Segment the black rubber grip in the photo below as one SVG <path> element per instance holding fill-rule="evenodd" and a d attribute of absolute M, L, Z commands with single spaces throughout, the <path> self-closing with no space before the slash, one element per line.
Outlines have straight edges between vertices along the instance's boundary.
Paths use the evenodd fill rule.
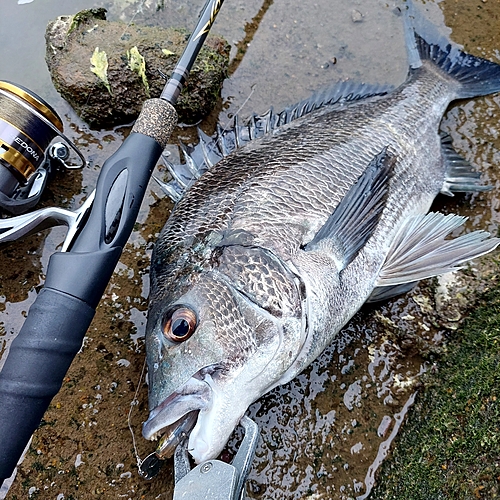
<path fill-rule="evenodd" d="M 60 389 L 62 382 L 71 363 L 81 346 L 83 338 L 92 320 L 96 307 L 117 263 L 135 222 L 149 178 L 162 150 L 152 138 L 139 133 L 132 133 L 112 157 L 105 162 L 99 178 L 94 203 L 89 217 L 69 252 L 52 254 L 48 267 L 45 286 L 30 309 L 28 316 L 19 334 L 13 341 L 4 366 L 0 374 L 0 483 L 11 475 L 29 439 L 38 426 L 50 402 Z"/>
<path fill-rule="evenodd" d="M 143 134 L 132 132 L 113 155 L 104 163 L 98 180 L 94 202 L 88 219 L 69 251 L 79 253 L 95 252 L 110 248 L 123 247 L 127 241 L 135 223 L 151 174 L 162 152 L 160 145 L 152 138 Z"/>
<path fill-rule="evenodd" d="M 29 439 L 38 426 L 53 397 L 57 394 L 71 362 L 81 347 L 84 336 L 95 314 L 95 310 L 79 299 L 49 288 L 43 288 L 29 310 L 29 314 L 20 332 L 11 344 L 10 351 L 0 375 L 0 441 L 2 445 L 0 451 L 0 483 L 11 475 Z"/>

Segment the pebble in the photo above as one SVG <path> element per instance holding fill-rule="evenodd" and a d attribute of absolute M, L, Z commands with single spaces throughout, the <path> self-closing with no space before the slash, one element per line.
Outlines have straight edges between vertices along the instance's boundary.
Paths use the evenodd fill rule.
<path fill-rule="evenodd" d="M 362 13 L 357 10 L 353 10 L 351 16 L 352 22 L 356 23 L 357 22 L 362 22 L 363 18 L 363 17 Z"/>

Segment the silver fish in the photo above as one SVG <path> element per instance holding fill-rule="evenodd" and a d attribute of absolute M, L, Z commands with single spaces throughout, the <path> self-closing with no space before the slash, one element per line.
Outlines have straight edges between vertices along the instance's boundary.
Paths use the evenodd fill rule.
<path fill-rule="evenodd" d="M 198 411 L 197 422 L 190 434 L 188 448 L 198 463 L 217 456 L 250 404 L 272 388 L 290 381 L 317 357 L 367 300 L 382 300 L 408 290 L 416 281 L 458 268 L 468 260 L 495 249 L 500 241 L 479 230 L 450 240 L 446 237 L 465 221 L 461 216 L 427 213 L 438 192 L 482 190 L 478 176 L 439 133 L 440 120 L 451 101 L 500 91 L 500 65 L 465 54 L 444 41 L 427 42 L 431 35 L 418 36 L 414 31 L 408 81 L 389 93 L 369 86 L 339 87 L 331 94 L 293 108 L 293 114 L 301 116 L 282 126 L 271 123 L 271 132 L 224 157 L 193 183 L 175 207 L 158 240 L 152 257 L 150 305 L 146 337 L 149 384 L 150 417 L 143 427 L 144 438 L 151 439 L 180 425 L 191 411 Z"/>

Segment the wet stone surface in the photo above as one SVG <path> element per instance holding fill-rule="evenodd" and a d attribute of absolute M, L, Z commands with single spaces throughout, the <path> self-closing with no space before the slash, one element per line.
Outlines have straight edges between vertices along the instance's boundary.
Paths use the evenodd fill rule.
<path fill-rule="evenodd" d="M 285 386 L 276 389 L 252 405 L 248 414 L 259 424 L 261 435 L 247 489 L 248 499 L 366 499 L 378 469 L 411 406 L 423 370 L 434 370 L 440 353 L 474 303 L 476 295 L 487 289 L 494 265 L 485 258 L 456 276 L 422 282 L 412 293 L 377 307 L 364 307 L 343 330 L 338 340 L 305 372 Z M 169 460 L 155 479 L 147 483 L 139 477 L 133 439 L 127 422 L 129 411 L 138 455 L 144 459 L 155 447 L 140 436 L 141 424 L 147 417 L 147 388 L 143 374 L 149 262 L 153 244 L 172 207 L 152 181 L 136 225 L 81 348 L 33 440 L 8 494 L 7 499 L 172 498 L 172 464 Z M 224 83 L 222 103 L 201 127 L 210 134 L 218 118 L 225 125 L 236 112 L 244 119 L 254 111 L 263 112 L 271 105 L 278 109 L 307 97 L 311 91 L 341 79 L 398 84 L 406 75 L 406 60 L 400 18 L 395 13 L 396 2 L 321 0 L 313 4 L 291 0 L 236 0 L 224 4 L 214 30 L 231 42 L 230 78 Z M 2 78 L 15 81 L 42 95 L 63 117 L 66 134 L 80 147 L 91 164 L 85 169 L 59 175 L 45 192 L 41 205 L 77 209 L 94 186 L 102 164 L 118 147 L 129 132 L 128 127 L 92 131 L 56 93 L 45 68 L 43 38 L 47 22 L 68 12 L 66 2 L 53 0 L 49 6 L 38 0 L 29 4 L 9 6 L 0 21 L 0 32 L 5 38 L 1 51 L 9 62 Z M 482 228 L 496 233 L 500 221 L 499 184 L 500 144 L 498 134 L 500 100 L 499 96 L 454 104 L 443 121 L 443 128 L 451 134 L 458 150 L 478 166 L 494 189 L 490 192 L 436 200 L 436 210 L 470 216 L 467 230 Z M 28 309 L 44 281 L 48 257 L 61 246 L 65 232 L 57 228 L 0 248 L 0 352 L 4 360 L 9 344 L 22 325 Z M 424 2 L 427 15 L 441 28 L 472 52 L 498 61 L 500 42 L 496 23 L 500 10 L 495 2 Z M 162 26 L 177 25 L 193 26 L 202 3 L 193 1 L 160 2 L 131 0 L 99 3 L 75 0 L 74 11 L 97 6 L 108 8 L 108 19 Z M 175 161 L 178 139 L 189 142 L 194 138 L 193 128 L 178 128 L 168 149 Z M 223 456 L 227 461 L 234 455 L 240 437 L 236 432 Z M 20 52 L 33 59 L 31 72 L 16 54 Z M 25 22 L 34 26 L 28 37 L 19 38 Z M 163 179 L 166 171 L 161 161 L 154 174 Z"/>

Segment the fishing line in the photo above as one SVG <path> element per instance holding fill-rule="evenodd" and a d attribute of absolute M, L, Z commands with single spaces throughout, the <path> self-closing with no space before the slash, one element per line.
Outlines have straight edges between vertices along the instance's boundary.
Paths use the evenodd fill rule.
<path fill-rule="evenodd" d="M 139 13 L 139 12 L 143 12 L 143 8 L 146 2 L 146 0 L 142 0 L 142 2 L 138 7 L 131 19 L 126 26 L 124 31 L 121 36 L 120 39 L 124 39 L 123 38 L 131 24 L 133 23 L 136 17 Z"/>
<path fill-rule="evenodd" d="M 2 119 L 35 140 L 42 149 L 45 149 L 48 144 L 56 135 L 53 130 L 41 123 L 41 121 L 32 113 L 20 106 L 5 94 L 0 94 L 0 115 Z"/>
<path fill-rule="evenodd" d="M 87 164 L 82 154 L 76 147 L 63 133 L 63 124 L 57 112 L 45 101 L 32 91 L 11 82 L 0 80 L 0 209 L 14 215 L 21 215 L 33 208 L 39 200 L 48 181 L 60 167 L 64 166 L 66 169 L 79 168 Z M 69 157 L 70 147 L 81 159 L 81 165 L 71 165 L 65 162 Z M 66 144 L 53 141 L 60 137 Z M 24 220 L 19 223 L 24 224 Z"/>
<path fill-rule="evenodd" d="M 36 142 L 43 142 L 44 135 L 49 133 L 50 129 L 53 133 L 52 139 L 57 136 L 64 140 L 67 144 L 79 157 L 82 164 L 77 166 L 64 164 L 67 169 L 78 168 L 87 164 L 83 155 L 75 145 L 69 139 L 63 132 L 63 125 L 61 120 L 53 108 L 37 95 L 22 86 L 5 81 L 0 81 L 0 97 L 4 99 L 1 106 L 6 106 L 8 118 L 21 126 L 20 130 L 12 123 L 3 117 L 3 110 L 0 108 L 0 123 L 2 126 L 2 133 L 4 128 L 17 130 L 33 141 L 36 146 L 42 146 Z M 22 132 L 27 125 L 34 137 L 29 137 Z M 2 152 L 8 145 L 0 137 L 0 146 L 3 142 L 4 147 L 0 149 L 0 158 Z M 25 148 L 31 144 L 20 145 L 21 151 L 24 147 L 25 152 L 30 152 Z M 21 122 L 18 117 L 24 117 L 25 122 Z M 15 112 L 13 112 L 12 106 L 14 106 Z M 32 125 L 36 125 L 35 130 Z"/>
<path fill-rule="evenodd" d="M 243 108 L 248 102 L 252 96 L 255 90 L 257 84 L 253 84 L 251 87 L 251 91 L 250 93 L 234 114 L 232 118 L 228 124 L 223 128 L 222 133 L 226 132 L 232 121 L 234 120 L 234 124 L 235 122 L 236 116 L 240 113 Z"/>
<path fill-rule="evenodd" d="M 138 401 L 137 397 L 140 389 L 146 366 L 146 358 L 144 361 L 139 381 L 137 385 L 133 400 L 130 404 L 130 407 L 127 420 L 128 426 L 132 436 L 135 457 L 137 464 L 139 470 L 143 461 L 140 458 L 136 444 L 135 434 L 134 433 L 131 422 L 131 418 L 133 407 L 137 405 Z"/>

